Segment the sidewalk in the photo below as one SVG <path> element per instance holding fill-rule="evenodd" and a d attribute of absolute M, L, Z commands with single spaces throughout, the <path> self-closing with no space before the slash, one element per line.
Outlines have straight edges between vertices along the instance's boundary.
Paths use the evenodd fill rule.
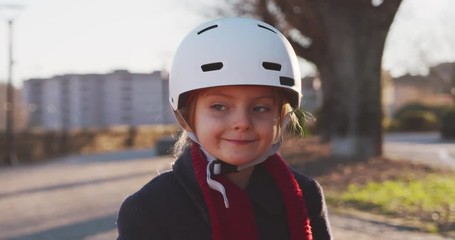
<path fill-rule="evenodd" d="M 0 169 L 0 211 L 3 215 L 0 219 L 0 240 L 107 240 L 116 238 L 116 231 L 115 220 L 118 209 L 124 198 L 138 189 L 161 171 L 168 169 L 173 160 L 169 157 L 158 157 L 148 158 L 154 152 L 144 151 L 136 151 L 117 154 L 108 154 L 79 157 L 71 157 L 39 165 Z M 445 240 L 450 239 L 434 235 L 415 232 L 409 229 L 404 229 L 387 223 L 371 221 L 350 216 L 343 216 L 332 214 L 330 218 L 336 240 L 350 240 L 354 239 L 365 240 L 387 239 L 392 240 Z"/>
<path fill-rule="evenodd" d="M 436 167 L 447 168 L 451 168 L 455 169 L 455 140 L 446 140 L 441 138 L 439 132 L 412 132 L 410 133 L 387 133 L 384 137 L 384 155 L 391 158 L 402 159 L 407 159 L 411 160 Z"/>

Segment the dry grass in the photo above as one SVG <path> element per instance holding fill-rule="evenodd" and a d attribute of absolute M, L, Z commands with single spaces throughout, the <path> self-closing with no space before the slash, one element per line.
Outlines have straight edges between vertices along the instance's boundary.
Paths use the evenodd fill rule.
<path fill-rule="evenodd" d="M 455 172 L 450 170 L 431 167 L 426 165 L 415 163 L 405 159 L 401 160 L 394 160 L 382 157 L 371 158 L 366 161 L 357 161 L 353 159 L 340 158 L 329 156 L 329 144 L 320 144 L 317 136 L 305 139 L 288 139 L 282 147 L 281 153 L 289 164 L 303 173 L 316 179 L 324 189 L 328 204 L 335 208 L 352 208 L 356 210 L 365 211 L 385 216 L 407 220 L 412 219 L 421 229 L 429 231 L 454 231 L 455 206 L 445 200 L 442 206 L 434 206 L 433 210 L 425 210 L 426 206 L 422 206 L 422 210 L 415 210 L 415 206 L 401 204 L 396 211 L 390 209 L 389 203 L 395 202 L 386 200 L 379 204 L 375 204 L 379 194 L 383 194 L 383 188 L 376 188 L 382 191 L 372 191 L 370 186 L 389 186 L 391 182 L 399 186 L 408 186 L 414 184 L 418 181 L 421 185 L 431 184 L 435 182 L 426 182 L 438 176 L 442 179 L 453 179 Z M 435 219 L 436 214 L 442 215 L 437 209 L 448 209 L 444 219 Z M 367 191 L 371 198 L 356 198 L 355 194 L 365 194 Z M 433 194 L 427 193 L 424 200 L 433 201 Z M 349 202 L 345 196 L 351 196 Z M 386 197 L 393 200 L 395 196 Z M 412 191 L 410 198 L 414 198 Z M 353 198 L 361 200 L 352 201 Z"/>

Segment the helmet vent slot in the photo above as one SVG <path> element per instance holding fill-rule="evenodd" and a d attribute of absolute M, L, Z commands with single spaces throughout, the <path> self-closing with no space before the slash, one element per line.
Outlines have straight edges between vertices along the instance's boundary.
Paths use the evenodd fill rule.
<path fill-rule="evenodd" d="M 263 62 L 262 65 L 265 69 L 275 71 L 281 71 L 281 66 L 282 68 L 281 64 L 270 62 Z"/>
<path fill-rule="evenodd" d="M 291 86 L 291 87 L 295 85 L 295 80 L 292 78 L 281 76 L 280 77 L 280 84 L 283 85 L 287 86 Z"/>
<path fill-rule="evenodd" d="M 203 72 L 206 72 L 219 70 L 223 68 L 223 63 L 221 62 L 217 62 L 213 63 L 210 63 L 202 65 L 201 68 Z"/>
<path fill-rule="evenodd" d="M 218 25 L 213 25 L 211 26 L 210 26 L 206 28 L 203 29 L 197 33 L 199 35 L 207 31 L 218 27 Z"/>
<path fill-rule="evenodd" d="M 276 32 L 270 28 L 260 24 L 257 25 L 260 27 L 266 29 L 276 34 Z"/>

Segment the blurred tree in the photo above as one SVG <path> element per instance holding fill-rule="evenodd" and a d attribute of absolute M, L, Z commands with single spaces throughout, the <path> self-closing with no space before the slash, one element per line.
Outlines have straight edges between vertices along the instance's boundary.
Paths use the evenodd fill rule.
<path fill-rule="evenodd" d="M 320 75 L 323 94 L 323 105 L 319 121 L 322 127 L 321 137 L 325 141 L 331 141 L 332 154 L 364 159 L 382 154 L 382 134 L 381 85 L 380 81 L 382 56 L 385 41 L 388 31 L 400 4 L 401 0 L 287 0 L 224 0 L 230 8 L 225 11 L 218 9 L 222 15 L 240 15 L 253 16 L 261 19 L 278 28 L 287 36 L 298 55 L 314 63 L 317 67 Z"/>

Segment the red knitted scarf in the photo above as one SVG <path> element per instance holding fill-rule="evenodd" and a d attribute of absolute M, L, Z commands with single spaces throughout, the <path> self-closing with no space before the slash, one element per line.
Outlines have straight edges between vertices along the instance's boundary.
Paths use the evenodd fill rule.
<path fill-rule="evenodd" d="M 202 190 L 208 209 L 211 221 L 212 229 L 212 236 L 213 240 L 252 240 L 259 239 L 259 233 L 256 224 L 254 213 L 248 195 L 242 190 L 222 175 L 212 176 L 213 179 L 224 185 L 230 205 L 228 209 L 225 207 L 222 196 L 219 192 L 210 189 L 206 181 L 207 176 L 206 172 L 207 160 L 197 144 L 193 144 L 192 149 L 192 160 L 197 180 Z M 285 204 L 290 235 L 292 240 L 312 240 L 312 236 L 309 218 L 308 218 L 306 205 L 304 201 L 302 192 L 294 176 L 278 154 L 275 154 L 264 162 L 265 169 L 270 173 L 280 190 Z"/>

